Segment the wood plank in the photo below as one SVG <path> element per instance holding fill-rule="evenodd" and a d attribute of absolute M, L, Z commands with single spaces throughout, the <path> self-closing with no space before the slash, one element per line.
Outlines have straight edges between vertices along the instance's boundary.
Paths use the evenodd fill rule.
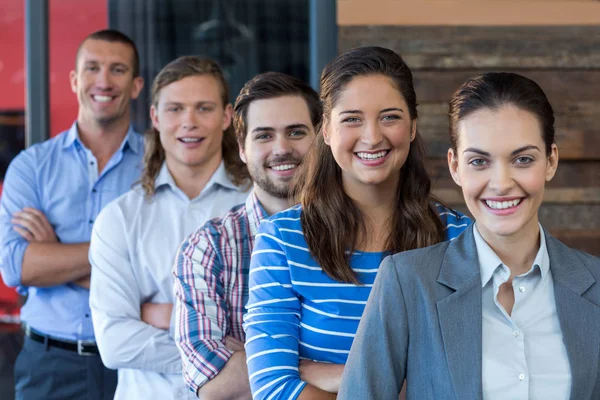
<path fill-rule="evenodd" d="M 600 161 L 560 161 L 554 178 L 548 184 L 547 188 L 600 188 Z M 437 189 L 453 189 L 457 186 L 451 178 L 446 159 L 429 159 L 427 162 L 427 168 L 432 180 L 433 186 Z"/>
<path fill-rule="evenodd" d="M 600 53 L 597 48 L 600 41 L 600 26 L 515 26 L 511 27 L 491 26 L 410 26 L 388 25 L 354 25 L 339 27 L 339 51 L 344 52 L 355 47 L 369 45 L 378 45 L 392 49 L 402 55 L 406 62 L 413 70 L 422 69 L 489 69 L 526 68 L 535 69 L 580 68 L 600 68 Z"/>
<path fill-rule="evenodd" d="M 545 92 L 553 106 L 573 102 L 596 102 L 599 98 L 597 91 L 589 88 L 600 88 L 600 69 L 579 70 L 538 70 L 516 69 L 506 69 L 505 72 L 512 72 L 520 74 L 534 80 Z M 469 69 L 467 70 L 415 70 L 413 74 L 416 94 L 418 101 L 422 103 L 429 102 L 446 102 L 450 100 L 453 94 L 467 79 L 489 71 Z"/>
<path fill-rule="evenodd" d="M 388 25 L 554 25 L 577 24 L 600 24 L 600 4 L 595 0 L 505 0 L 501 1 L 493 0 L 429 0 L 425 1 L 403 0 L 370 0 L 365 8 L 365 0 L 337 0 L 338 10 L 338 24 L 343 25 L 361 25 L 365 24 Z"/>
<path fill-rule="evenodd" d="M 600 102 L 578 102 L 555 106 L 556 128 L 556 141 L 559 147 L 560 158 L 564 160 L 574 159 L 579 160 L 600 160 L 600 127 L 597 123 L 597 119 L 600 114 Z M 447 103 L 424 103 L 419 105 L 419 131 L 426 143 L 428 155 L 434 158 L 446 158 L 447 150 L 449 145 L 447 111 L 448 107 Z"/>

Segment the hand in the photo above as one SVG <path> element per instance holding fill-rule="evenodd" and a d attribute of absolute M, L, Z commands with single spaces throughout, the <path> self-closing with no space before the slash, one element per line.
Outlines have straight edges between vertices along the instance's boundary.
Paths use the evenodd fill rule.
<path fill-rule="evenodd" d="M 300 360 L 299 367 L 301 379 L 309 384 L 327 392 L 334 393 L 338 393 L 344 366 L 343 364 L 335 364 L 316 362 L 309 360 Z"/>
<path fill-rule="evenodd" d="M 244 344 L 243 342 L 229 335 L 225 337 L 224 341 L 226 348 L 233 352 L 245 351 Z"/>
<path fill-rule="evenodd" d="M 16 232 L 29 242 L 58 242 L 58 239 L 53 228 L 48 221 L 45 215 L 40 211 L 36 209 L 27 207 L 19 212 L 14 213 L 11 221 Z"/>
<path fill-rule="evenodd" d="M 156 328 L 165 330 L 169 330 L 172 310 L 174 305 L 171 303 L 145 303 L 141 305 L 141 320 L 146 323 Z"/>

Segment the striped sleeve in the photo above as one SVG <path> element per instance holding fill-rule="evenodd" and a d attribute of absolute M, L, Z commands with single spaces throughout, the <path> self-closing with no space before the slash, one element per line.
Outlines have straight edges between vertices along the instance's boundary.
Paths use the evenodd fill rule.
<path fill-rule="evenodd" d="M 174 287 L 176 301 L 174 338 L 182 357 L 184 380 L 195 394 L 200 387 L 219 373 L 233 353 L 225 347 L 224 339 L 228 330 L 227 303 L 224 294 L 223 284 L 220 278 L 222 267 L 219 255 L 213 244 L 210 228 L 205 226 L 188 237 L 182 244 L 178 252 L 173 270 L 175 276 Z"/>
<path fill-rule="evenodd" d="M 275 224 L 269 221 L 263 221 L 255 240 L 255 246 L 252 256 L 249 277 L 249 300 L 247 306 L 247 313 L 244 317 L 244 329 L 246 333 L 246 349 L 248 372 L 253 399 L 261 400 L 270 399 L 296 399 L 307 383 L 300 380 L 299 367 L 299 340 L 301 303 L 292 286 L 286 251 L 287 247 L 295 245 L 283 241 L 280 233 Z"/>

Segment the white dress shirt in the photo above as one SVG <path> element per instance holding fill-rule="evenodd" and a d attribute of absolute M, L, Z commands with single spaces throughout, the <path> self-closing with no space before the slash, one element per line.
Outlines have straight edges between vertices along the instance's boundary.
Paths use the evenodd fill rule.
<path fill-rule="evenodd" d="M 234 206 L 244 202 L 250 188 L 238 188 L 230 181 L 222 162 L 199 196 L 190 200 L 177 186 L 164 163 L 155 181 L 156 193 L 148 201 L 139 185 L 105 207 L 94 224 L 89 256 L 92 269 L 90 295 L 90 305 L 95 333 L 102 359 L 107 367 L 118 369 L 118 382 L 115 400 L 152 399 L 191 399 L 196 397 L 186 386 L 182 377 L 182 363 L 179 352 L 169 331 L 158 329 L 140 320 L 140 305 L 147 302 L 160 303 L 174 303 L 172 267 L 179 245 L 191 233 L 209 219 L 222 215 Z"/>
<path fill-rule="evenodd" d="M 497 299 L 499 287 L 510 278 L 510 270 L 502 262 L 481 236 L 474 223 L 473 230 L 479 261 L 483 291 L 482 330 L 482 370 L 483 398 L 487 400 L 524 400 L 569 399 L 571 388 L 571 377 L 570 366 L 557 313 L 550 262 L 543 231 L 540 225 L 540 247 L 529 272 L 513 277 L 513 288 L 515 300 L 511 316 L 507 313 Z"/>

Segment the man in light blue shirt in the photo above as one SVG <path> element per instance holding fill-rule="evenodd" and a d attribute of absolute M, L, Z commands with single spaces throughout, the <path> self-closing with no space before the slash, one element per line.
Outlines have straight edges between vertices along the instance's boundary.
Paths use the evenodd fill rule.
<path fill-rule="evenodd" d="M 90 267 L 88 260 L 89 241 L 95 217 L 106 204 L 128 190 L 139 178 L 143 149 L 143 138 L 130 127 L 130 101 L 138 96 L 143 86 L 143 80 L 139 75 L 139 57 L 134 43 L 122 33 L 112 30 L 94 32 L 83 41 L 77 52 L 75 70 L 70 73 L 71 86 L 78 99 L 79 106 L 77 119 L 70 129 L 43 143 L 35 145 L 20 153 L 11 163 L 6 174 L 0 206 L 1 265 L 2 277 L 8 286 L 18 286 L 21 294 L 29 296 L 21 314 L 27 338 L 15 366 L 16 399 L 112 399 L 116 383 L 116 373 L 104 367 L 96 347 L 90 309 L 88 304 Z"/>

